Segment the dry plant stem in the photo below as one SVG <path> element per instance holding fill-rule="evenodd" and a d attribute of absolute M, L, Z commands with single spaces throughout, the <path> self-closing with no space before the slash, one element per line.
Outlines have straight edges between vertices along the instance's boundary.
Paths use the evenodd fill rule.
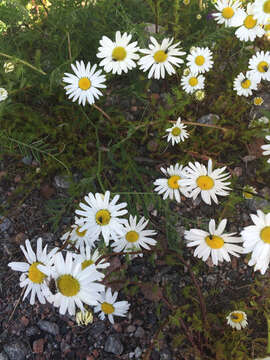
<path fill-rule="evenodd" d="M 270 314 L 265 313 L 265 315 L 267 322 L 267 332 L 268 336 L 267 345 L 267 354 L 270 354 Z"/>
<path fill-rule="evenodd" d="M 100 112 L 101 112 L 104 117 L 111 121 L 112 121 L 112 120 L 108 114 L 95 104 L 91 105 Z"/>
<path fill-rule="evenodd" d="M 35 67 L 29 63 L 25 61 L 15 57 L 9 55 L 4 53 L 0 52 L 0 56 L 2 56 L 17 62 L 19 62 L 23 64 L 40 73 L 43 75 L 48 75 L 45 72 L 40 69 L 39 69 Z"/>
<path fill-rule="evenodd" d="M 69 32 L 67 32 L 67 36 L 68 46 L 68 50 L 70 62 L 72 60 L 71 45 Z"/>
<path fill-rule="evenodd" d="M 19 304 L 24 293 L 26 289 L 26 285 L 22 290 L 19 298 L 16 303 L 14 308 L 8 320 L 9 323 L 12 318 L 15 312 L 17 307 Z"/>
<path fill-rule="evenodd" d="M 209 124 L 203 124 L 195 122 L 186 121 L 182 121 L 183 124 L 196 126 L 207 127 L 221 130 L 221 132 L 222 130 L 225 134 L 229 129 L 221 127 L 221 126 Z M 173 123 L 175 123 L 174 120 Z"/>
<path fill-rule="evenodd" d="M 155 32 L 158 33 L 158 0 L 154 0 L 154 4 L 155 18 Z"/>

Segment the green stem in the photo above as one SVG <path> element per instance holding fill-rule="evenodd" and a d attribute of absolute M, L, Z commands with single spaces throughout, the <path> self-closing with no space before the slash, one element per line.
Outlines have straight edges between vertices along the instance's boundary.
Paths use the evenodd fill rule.
<path fill-rule="evenodd" d="M 268 336 L 267 343 L 267 354 L 270 354 L 270 319 L 268 314 L 265 314 L 265 315 L 267 322 L 267 332 Z"/>
<path fill-rule="evenodd" d="M 0 52 L 0 56 L 2 56 L 17 62 L 19 62 L 23 64 L 40 73 L 43 75 L 48 75 L 45 72 L 40 69 L 39 69 L 27 62 L 18 58 L 11 56 L 7 54 L 3 53 Z"/>

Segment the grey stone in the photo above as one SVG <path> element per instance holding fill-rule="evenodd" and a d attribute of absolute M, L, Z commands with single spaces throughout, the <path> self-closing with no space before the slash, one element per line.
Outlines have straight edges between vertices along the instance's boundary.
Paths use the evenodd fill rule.
<path fill-rule="evenodd" d="M 165 349 L 161 351 L 160 354 L 160 360 L 170 360 L 172 359 L 171 352 L 167 349 Z"/>
<path fill-rule="evenodd" d="M 23 157 L 22 162 L 26 165 L 31 165 L 32 163 L 33 157 L 30 155 L 31 156 L 27 156 Z"/>
<path fill-rule="evenodd" d="M 217 120 L 221 119 L 220 118 L 218 115 L 210 113 L 210 114 L 205 115 L 198 119 L 197 122 L 204 124 L 215 124 Z"/>
<path fill-rule="evenodd" d="M 0 360 L 9 360 L 7 354 L 5 352 L 1 352 L 0 355 Z"/>
<path fill-rule="evenodd" d="M 133 325 L 129 325 L 126 329 L 127 332 L 130 333 L 134 332 L 136 329 L 137 328 Z"/>
<path fill-rule="evenodd" d="M 54 179 L 54 180 L 56 187 L 64 189 L 68 189 L 70 186 L 70 177 L 65 175 L 56 175 Z"/>
<path fill-rule="evenodd" d="M 8 218 L 1 216 L 0 219 L 0 232 L 6 232 L 11 227 L 12 223 Z"/>
<path fill-rule="evenodd" d="M 134 334 L 134 336 L 138 338 L 142 338 L 144 336 L 145 332 L 143 328 L 139 326 Z"/>
<path fill-rule="evenodd" d="M 18 340 L 15 340 L 7 344 L 6 343 L 3 347 L 4 350 L 8 356 L 9 360 L 24 360 L 26 357 L 28 351 L 26 346 L 22 341 Z"/>
<path fill-rule="evenodd" d="M 40 329 L 36 326 L 31 326 L 27 328 L 25 332 L 26 336 L 28 336 L 29 337 L 40 333 Z"/>
<path fill-rule="evenodd" d="M 106 352 L 112 353 L 116 355 L 121 355 L 124 349 L 122 344 L 117 336 L 111 335 L 110 334 L 106 340 L 105 344 L 104 349 Z"/>
<path fill-rule="evenodd" d="M 59 333 L 59 328 L 57 324 L 49 321 L 43 320 L 39 320 L 37 324 L 40 329 L 52 335 L 58 335 Z"/>
<path fill-rule="evenodd" d="M 94 322 L 96 323 L 92 324 L 89 330 L 89 335 L 92 336 L 97 337 L 101 335 L 105 330 L 105 326 L 104 321 L 100 321 L 98 322 Z"/>
<path fill-rule="evenodd" d="M 140 347 L 136 347 L 134 354 L 136 359 L 140 358 L 140 357 L 142 354 L 142 349 Z"/>

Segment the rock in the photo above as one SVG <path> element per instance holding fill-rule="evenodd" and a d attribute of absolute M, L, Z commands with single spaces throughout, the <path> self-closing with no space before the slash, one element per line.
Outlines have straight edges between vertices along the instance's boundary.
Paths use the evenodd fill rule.
<path fill-rule="evenodd" d="M 134 325 L 130 325 L 126 328 L 126 332 L 131 333 L 135 332 L 136 328 Z"/>
<path fill-rule="evenodd" d="M 135 358 L 138 359 L 141 357 L 142 353 L 142 349 L 140 347 L 136 347 L 135 351 L 134 352 Z"/>
<path fill-rule="evenodd" d="M 9 360 L 9 359 L 6 353 L 5 352 L 1 352 L 0 355 L 0 360 Z"/>
<path fill-rule="evenodd" d="M 196 121 L 203 124 L 214 124 L 221 118 L 218 115 L 210 113 L 210 114 L 205 115 L 201 117 Z"/>
<path fill-rule="evenodd" d="M 172 359 L 171 352 L 167 349 L 165 349 L 161 351 L 160 354 L 160 360 L 170 360 Z"/>
<path fill-rule="evenodd" d="M 9 360 L 24 360 L 26 357 L 28 351 L 26 345 L 21 341 L 19 340 L 15 340 L 7 344 L 6 343 L 3 347 L 4 351 L 7 353 Z"/>
<path fill-rule="evenodd" d="M 112 353 L 116 355 L 121 355 L 124 349 L 122 344 L 119 339 L 119 338 L 113 335 L 109 335 L 107 339 L 106 340 L 105 344 L 104 349 L 106 352 Z"/>
<path fill-rule="evenodd" d="M 42 354 L 43 353 L 45 340 L 42 338 L 38 339 L 33 342 L 33 353 L 40 354 Z"/>
<path fill-rule="evenodd" d="M 33 157 L 30 155 L 28 156 L 23 157 L 22 162 L 26 165 L 31 165 L 32 163 Z"/>
<path fill-rule="evenodd" d="M 1 216 L 0 219 L 0 232 L 5 232 L 11 228 L 12 224 L 12 222 L 7 218 L 3 216 Z"/>
<path fill-rule="evenodd" d="M 70 176 L 62 175 L 56 175 L 54 178 L 55 186 L 59 188 L 66 189 L 68 189 L 70 187 L 70 183 L 71 181 Z"/>
<path fill-rule="evenodd" d="M 136 338 L 140 338 L 144 337 L 145 332 L 143 328 L 139 326 L 136 331 L 134 335 Z"/>
<path fill-rule="evenodd" d="M 25 332 L 26 336 L 28 337 L 33 336 L 40 333 L 40 331 L 38 327 L 36 326 L 31 326 L 27 328 Z"/>
<path fill-rule="evenodd" d="M 49 321 L 43 320 L 39 320 L 37 324 L 40 329 L 50 334 L 55 336 L 59 334 L 59 328 L 57 324 Z"/>
<path fill-rule="evenodd" d="M 93 323 L 90 328 L 89 333 L 90 337 L 94 336 L 95 337 L 99 337 L 105 330 L 105 326 L 104 321 L 100 321 Z"/>

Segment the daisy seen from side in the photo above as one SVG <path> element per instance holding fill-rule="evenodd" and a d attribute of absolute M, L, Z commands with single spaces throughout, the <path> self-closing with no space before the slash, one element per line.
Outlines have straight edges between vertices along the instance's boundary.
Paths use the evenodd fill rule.
<path fill-rule="evenodd" d="M 243 190 L 242 194 L 244 198 L 248 200 L 253 198 L 257 193 L 257 192 L 256 188 L 250 185 L 245 185 L 243 189 Z"/>
<path fill-rule="evenodd" d="M 98 98 L 104 94 L 98 89 L 107 87 L 104 83 L 106 79 L 104 75 L 101 75 L 102 70 L 95 71 L 97 66 L 95 63 L 92 68 L 89 61 L 85 67 L 84 61 L 76 61 L 76 65 L 70 64 L 75 74 L 66 73 L 62 80 L 66 83 L 69 83 L 64 88 L 69 99 L 72 99 L 73 102 L 77 101 L 85 107 L 86 101 L 91 105 L 95 103 L 95 99 L 100 99 Z"/>
<path fill-rule="evenodd" d="M 242 73 L 241 73 L 234 79 L 233 88 L 237 93 L 237 95 L 247 97 L 251 95 L 253 90 L 257 90 L 258 83 L 252 75 L 251 72 L 247 72 L 245 75 Z"/>
<path fill-rule="evenodd" d="M 270 13 L 270 0 L 256 0 L 254 4 L 254 18 L 258 20 L 259 23 L 264 25 L 268 23 L 269 23 Z"/>
<path fill-rule="evenodd" d="M 100 41 L 100 45 L 101 45 L 98 49 L 97 57 L 103 59 L 99 65 L 103 67 L 105 72 L 111 72 L 119 75 L 123 72 L 126 73 L 137 65 L 135 61 L 139 59 L 139 56 L 136 52 L 140 49 L 137 46 L 137 41 L 130 43 L 132 35 L 125 32 L 122 36 L 119 30 L 115 35 L 115 41 L 110 40 L 110 39 L 104 35 Z"/>
<path fill-rule="evenodd" d="M 118 236 L 123 234 L 123 224 L 125 223 L 126 219 L 119 218 L 129 212 L 125 209 L 127 205 L 125 202 L 117 204 L 120 196 L 116 194 L 110 202 L 110 192 L 106 191 L 104 196 L 98 193 L 95 194 L 91 193 L 84 197 L 85 203 L 81 202 L 79 205 L 80 209 L 75 211 L 76 213 L 84 218 L 81 225 L 80 231 L 86 230 L 90 232 L 94 238 L 98 238 L 101 233 L 107 246 L 110 240 L 118 237 Z"/>
<path fill-rule="evenodd" d="M 261 210 L 257 210 L 257 215 L 251 214 L 250 216 L 254 224 L 247 226 L 241 231 L 241 235 L 243 239 L 243 246 L 245 250 L 245 253 L 252 253 L 248 265 L 252 266 L 255 265 L 254 270 L 255 271 L 259 270 L 263 275 L 265 273 L 269 265 L 270 259 L 270 213 L 264 214 Z"/>
<path fill-rule="evenodd" d="M 157 242 L 151 237 L 157 235 L 156 231 L 152 230 L 145 230 L 146 227 L 149 221 L 143 217 L 137 222 L 137 216 L 129 215 L 129 221 L 124 226 L 124 232 L 123 236 L 119 237 L 118 239 L 114 239 L 112 246 L 115 252 L 126 251 L 136 251 L 141 250 L 141 247 L 145 249 L 150 250 L 149 245 L 154 246 Z"/>
<path fill-rule="evenodd" d="M 172 146 L 174 146 L 175 142 L 177 144 L 182 141 L 189 137 L 189 133 L 184 129 L 186 129 L 186 125 L 185 125 L 181 122 L 181 118 L 180 117 L 176 120 L 178 121 L 170 128 L 166 129 L 166 132 L 168 132 L 167 137 L 167 141 L 169 142 L 171 141 L 172 142 Z"/>
<path fill-rule="evenodd" d="M 175 70 L 173 66 L 179 67 L 184 61 L 178 57 L 187 54 L 178 48 L 179 42 L 172 45 L 174 39 L 172 37 L 171 39 L 167 38 L 163 39 L 162 43 L 160 45 L 154 37 L 150 37 L 151 44 L 149 44 L 149 49 L 140 49 L 141 53 L 146 54 L 138 61 L 138 65 L 140 65 L 140 69 L 145 72 L 149 70 L 148 77 L 149 79 L 153 77 L 156 79 L 165 78 L 166 71 L 169 75 L 175 74 Z"/>
<path fill-rule="evenodd" d="M 195 48 L 191 50 L 189 55 L 187 57 L 187 65 L 190 69 L 193 74 L 203 73 L 207 72 L 213 67 L 212 54 L 211 50 L 207 47 L 205 48 L 195 47 Z"/>
<path fill-rule="evenodd" d="M 102 321 L 103 320 L 108 316 L 109 321 L 113 324 L 114 324 L 114 316 L 119 316 L 124 317 L 126 316 L 129 309 L 130 305 L 127 301 L 120 301 L 116 302 L 117 297 L 119 292 L 115 292 L 112 294 L 111 288 L 109 288 L 101 294 L 101 297 L 97 306 L 95 306 L 94 311 L 95 313 L 100 312 L 99 317 Z"/>
<path fill-rule="evenodd" d="M 67 252 L 64 260 L 62 253 L 57 253 L 55 256 L 55 265 L 51 270 L 48 266 L 38 265 L 39 270 L 43 272 L 48 276 L 51 275 L 55 283 L 56 289 L 55 293 L 52 293 L 48 287 L 45 295 L 47 300 L 59 309 L 60 314 L 64 314 L 68 311 L 69 315 L 75 315 L 76 309 L 76 305 L 81 311 L 85 311 L 83 303 L 92 306 L 97 305 L 100 298 L 100 293 L 104 290 L 105 286 L 99 283 L 104 276 L 101 272 L 97 271 L 94 265 L 91 265 L 82 270 L 81 263 L 75 263 L 72 252 Z"/>
<path fill-rule="evenodd" d="M 37 242 L 36 254 L 33 250 L 29 240 L 27 239 L 25 242 L 25 246 L 21 245 L 20 247 L 27 261 L 28 262 L 10 262 L 8 265 L 11 269 L 17 271 L 22 272 L 20 279 L 20 287 L 26 287 L 25 294 L 24 292 L 23 301 L 30 292 L 30 303 L 32 306 L 35 302 L 36 295 L 40 303 L 45 304 L 45 299 L 44 294 L 47 288 L 46 278 L 50 273 L 45 274 L 36 267 L 40 264 L 45 265 L 49 267 L 53 264 L 54 256 L 58 250 L 58 248 L 53 248 L 47 255 L 47 244 L 42 250 L 42 239 L 38 237 Z"/>
<path fill-rule="evenodd" d="M 87 230 L 81 231 L 81 226 L 76 224 L 79 223 L 83 224 L 85 219 L 80 219 L 79 217 L 75 217 L 75 224 L 71 225 L 71 229 L 62 236 L 61 239 L 63 243 L 68 242 L 68 247 L 70 247 L 70 245 L 74 245 L 77 249 L 84 245 L 91 247 L 95 246 L 95 241 L 98 240 L 98 237 L 93 237 L 91 233 Z"/>
<path fill-rule="evenodd" d="M 249 61 L 249 67 L 251 75 L 254 77 L 255 81 L 260 82 L 261 80 L 265 80 L 270 81 L 270 53 L 269 51 L 263 52 L 265 51 L 258 51 Z"/>
<path fill-rule="evenodd" d="M 179 185 L 179 180 L 184 177 L 184 172 L 183 165 L 176 163 L 178 164 L 172 165 L 166 169 L 161 166 L 161 171 L 165 176 L 165 178 L 160 178 L 154 181 L 154 185 L 157 187 L 153 190 L 159 194 L 163 194 L 163 198 L 165 201 L 168 197 L 172 200 L 175 198 L 176 201 L 180 203 L 181 201 L 181 195 L 182 193 L 185 197 L 189 197 L 189 194 L 185 187 Z"/>
<path fill-rule="evenodd" d="M 223 219 L 219 224 L 216 229 L 215 220 L 211 219 L 209 223 L 209 232 L 203 230 L 197 229 L 192 229 L 188 231 L 185 231 L 184 236 L 187 241 L 187 246 L 190 247 L 196 246 L 194 256 L 200 258 L 205 261 L 211 256 L 212 261 L 214 265 L 218 265 L 218 262 L 223 262 L 223 260 L 230 262 L 230 254 L 234 256 L 239 257 L 239 253 L 243 253 L 243 248 L 240 246 L 234 244 L 239 243 L 243 241 L 241 237 L 236 237 L 235 234 L 237 233 L 228 233 L 230 234 L 223 233 L 225 229 L 227 223 L 227 219 Z"/>
<path fill-rule="evenodd" d="M 186 93 L 191 94 L 193 94 L 196 90 L 200 90 L 204 89 L 204 84 L 205 78 L 203 75 L 193 74 L 195 73 L 190 73 L 190 74 L 186 76 L 182 76 L 181 81 L 181 85 L 186 92 Z"/>
<path fill-rule="evenodd" d="M 266 155 L 270 155 L 270 144 L 264 144 L 266 145 L 262 145 L 261 148 L 263 150 L 264 150 L 262 154 L 268 156 Z M 270 135 L 268 135 L 264 138 L 270 142 Z M 269 163 L 270 163 L 270 158 L 266 161 Z"/>
<path fill-rule="evenodd" d="M 8 91 L 6 89 L 2 88 L 0 88 L 0 102 L 6 100 L 8 96 Z"/>
<path fill-rule="evenodd" d="M 253 104 L 256 106 L 261 106 L 263 104 L 264 100 L 262 97 L 255 97 L 253 100 Z"/>
<path fill-rule="evenodd" d="M 212 14 L 212 15 L 219 25 L 220 24 L 224 24 L 226 28 L 227 27 L 236 27 L 241 25 L 241 13 L 245 11 L 241 9 L 240 8 L 241 4 L 239 1 L 227 0 L 218 0 L 215 4 L 215 6 L 218 11 L 218 13 L 216 13 Z"/>
<path fill-rule="evenodd" d="M 227 324 L 231 326 L 233 328 L 237 330 L 240 330 L 248 325 L 246 313 L 242 311 L 237 310 L 232 312 L 226 317 L 227 321 Z"/>
<path fill-rule="evenodd" d="M 211 205 L 211 200 L 213 200 L 217 205 L 218 203 L 217 195 L 221 196 L 225 196 L 229 195 L 229 189 L 230 182 L 226 181 L 230 177 L 230 173 L 223 173 L 227 166 L 213 170 L 212 161 L 213 160 L 209 159 L 207 168 L 202 164 L 198 162 L 193 163 L 189 162 L 188 166 L 184 168 L 185 170 L 183 178 L 179 180 L 179 184 L 187 189 L 194 201 L 200 193 L 203 201 L 207 204 Z"/>
<path fill-rule="evenodd" d="M 254 4 L 248 3 L 247 6 L 247 11 L 245 12 L 241 12 L 240 16 L 242 20 L 242 25 L 236 30 L 235 34 L 238 39 L 245 42 L 250 41 L 254 41 L 256 37 L 262 37 L 265 33 L 265 31 L 256 19 L 254 19 Z"/>

